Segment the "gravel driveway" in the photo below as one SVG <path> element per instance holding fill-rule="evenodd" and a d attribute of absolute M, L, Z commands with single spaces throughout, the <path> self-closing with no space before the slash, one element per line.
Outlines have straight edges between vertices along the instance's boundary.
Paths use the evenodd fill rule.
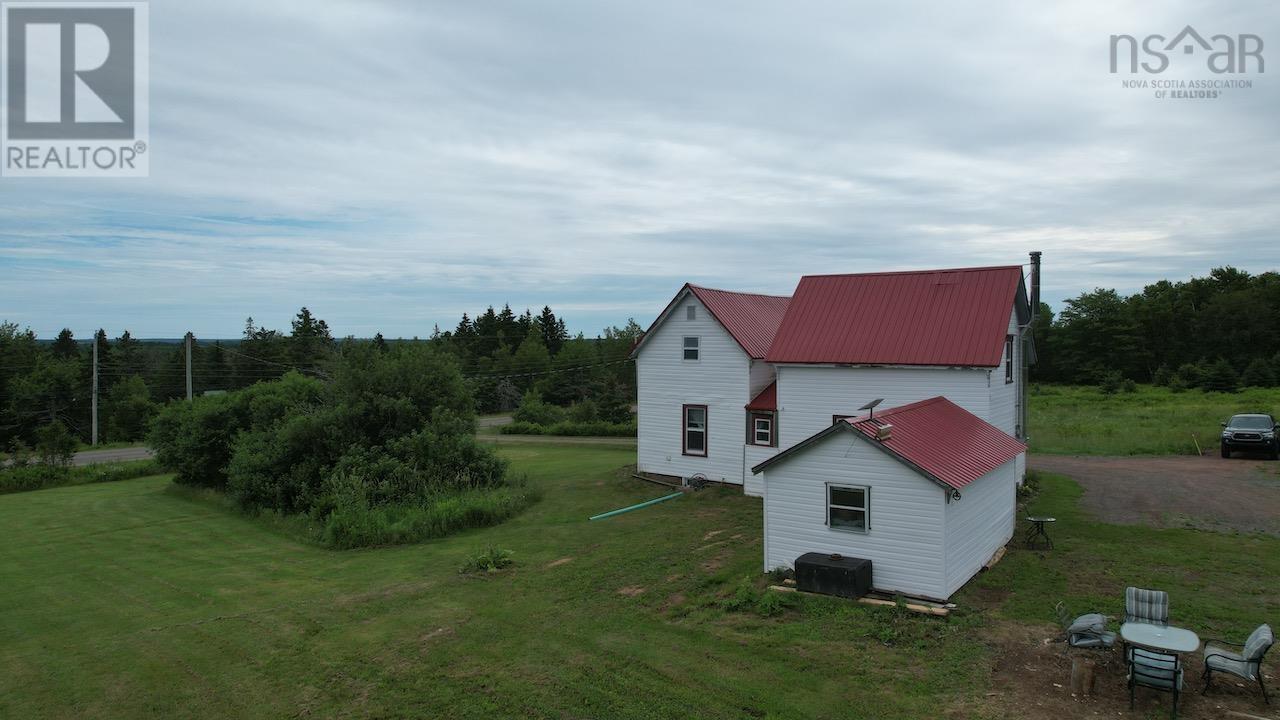
<path fill-rule="evenodd" d="M 1032 468 L 1068 476 L 1080 483 L 1084 491 L 1081 505 L 1096 518 L 1107 522 L 1125 524 L 1143 524 L 1158 527 L 1192 527 L 1222 531 L 1261 532 L 1280 536 L 1280 462 L 1251 459 L 1224 459 L 1214 456 L 1191 456 L 1117 457 L 1032 455 L 1029 462 Z"/>

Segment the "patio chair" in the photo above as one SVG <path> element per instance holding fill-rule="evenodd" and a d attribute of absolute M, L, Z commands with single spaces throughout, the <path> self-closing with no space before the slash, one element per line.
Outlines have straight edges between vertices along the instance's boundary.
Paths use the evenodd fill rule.
<path fill-rule="evenodd" d="M 1261 661 L 1266 653 L 1274 643 L 1274 635 L 1269 625 L 1263 624 L 1252 633 L 1243 645 L 1217 640 L 1207 640 L 1204 649 L 1203 695 L 1209 688 L 1213 672 L 1221 672 L 1231 674 L 1246 680 L 1256 681 L 1260 687 L 1265 703 L 1269 705 L 1269 699 L 1263 680 Z M 1241 648 L 1238 652 L 1231 648 Z"/>
<path fill-rule="evenodd" d="M 1179 698 L 1183 683 L 1183 671 L 1177 655 L 1160 653 L 1142 648 L 1133 647 L 1127 655 L 1128 669 L 1128 684 L 1130 692 L 1130 710 L 1134 709 L 1136 686 L 1142 686 L 1173 693 L 1172 717 L 1176 718 Z"/>
<path fill-rule="evenodd" d="M 1072 618 L 1064 603 L 1060 601 L 1054 607 L 1055 616 L 1066 635 L 1068 645 L 1077 648 L 1110 648 L 1115 644 L 1116 634 L 1105 630 L 1106 622 L 1106 617 L 1098 613 L 1090 613 Z"/>
<path fill-rule="evenodd" d="M 1125 593 L 1125 615 L 1124 622 L 1140 622 L 1164 626 L 1168 624 L 1169 606 L 1168 594 L 1162 591 L 1131 587 L 1127 587 Z"/>

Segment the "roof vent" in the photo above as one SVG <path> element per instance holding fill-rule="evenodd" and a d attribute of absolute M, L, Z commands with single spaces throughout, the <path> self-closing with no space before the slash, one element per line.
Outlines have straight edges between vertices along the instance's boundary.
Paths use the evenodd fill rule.
<path fill-rule="evenodd" d="M 883 442 L 891 439 L 893 426 L 894 425 L 887 423 L 877 425 L 876 435 L 876 439 Z"/>

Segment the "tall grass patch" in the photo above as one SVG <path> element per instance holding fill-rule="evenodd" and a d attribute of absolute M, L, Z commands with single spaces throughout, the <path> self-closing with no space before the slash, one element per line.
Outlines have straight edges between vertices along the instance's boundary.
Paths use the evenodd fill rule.
<path fill-rule="evenodd" d="M 1029 402 L 1030 419 L 1028 430 L 1031 451 L 1038 453 L 1094 455 L 1147 455 L 1215 453 L 1219 445 L 1220 423 L 1235 413 L 1258 412 L 1277 414 L 1280 410 L 1280 388 L 1254 388 L 1230 393 L 1196 390 L 1176 391 L 1169 388 L 1141 385 L 1132 392 L 1109 393 L 1095 387 L 1042 385 L 1031 387 Z"/>

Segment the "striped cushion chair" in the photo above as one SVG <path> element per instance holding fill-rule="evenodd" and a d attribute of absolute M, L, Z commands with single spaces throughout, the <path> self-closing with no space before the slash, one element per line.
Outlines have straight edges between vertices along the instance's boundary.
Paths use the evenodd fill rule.
<path fill-rule="evenodd" d="M 1222 672 L 1259 683 L 1265 703 L 1270 704 L 1263 680 L 1261 662 L 1266 653 L 1274 643 L 1274 635 L 1269 625 L 1263 624 L 1252 633 L 1243 645 L 1239 645 L 1219 640 L 1208 640 L 1204 648 L 1204 666 L 1202 695 L 1207 691 L 1212 679 L 1212 672 Z M 1231 648 L 1240 648 L 1239 652 Z"/>
<path fill-rule="evenodd" d="M 1131 587 L 1127 587 L 1125 593 L 1125 608 L 1126 612 L 1124 622 L 1137 622 L 1153 624 L 1164 626 L 1168 624 L 1169 606 L 1168 594 L 1162 591 Z"/>

